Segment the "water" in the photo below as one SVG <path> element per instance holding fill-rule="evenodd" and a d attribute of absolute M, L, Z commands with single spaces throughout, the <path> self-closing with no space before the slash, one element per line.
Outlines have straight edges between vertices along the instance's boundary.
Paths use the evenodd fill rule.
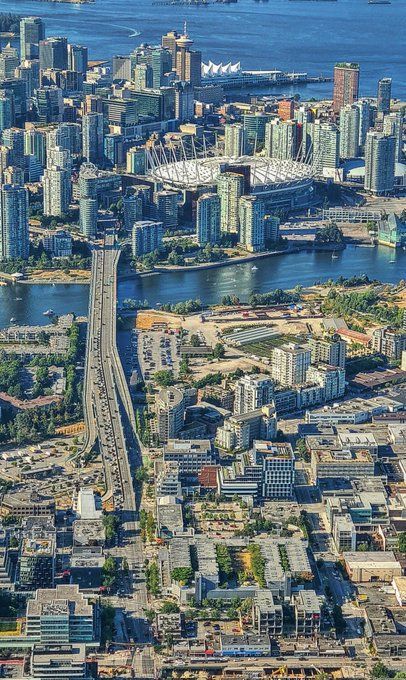
<path fill-rule="evenodd" d="M 404 48 L 404 30 L 406 15 L 406 0 L 393 0 L 391 5 L 368 5 L 367 0 L 339 0 L 335 2 L 290 2 L 286 0 L 270 0 L 264 4 L 249 0 L 239 0 L 238 4 L 194 7 L 153 6 L 151 0 L 136 3 L 132 0 L 96 0 L 94 4 L 76 5 L 48 3 L 26 0 L 0 0 L 0 10 L 41 16 L 46 20 L 48 36 L 58 34 L 67 35 L 70 41 L 89 46 L 91 58 L 108 58 L 117 53 L 126 54 L 142 42 L 158 42 L 161 34 L 172 28 L 180 29 L 184 20 L 188 21 L 188 31 L 194 39 L 196 48 L 201 49 L 205 60 L 222 61 L 241 61 L 243 68 L 295 70 L 306 71 L 311 74 L 331 74 L 335 61 L 355 61 L 361 64 L 360 95 L 375 94 L 377 80 L 383 76 L 391 76 L 393 80 L 393 95 L 400 98 L 406 98 L 406 74 Z M 331 96 L 331 82 L 322 86 L 295 87 L 295 91 L 307 97 Z"/>
<path fill-rule="evenodd" d="M 253 262 L 230 267 L 190 272 L 180 272 L 128 279 L 119 282 L 118 291 L 119 301 L 129 298 L 148 300 L 151 306 L 161 303 L 173 302 L 198 297 L 206 304 L 218 303 L 224 294 L 235 294 L 243 300 L 247 298 L 251 291 L 265 292 L 278 287 L 291 288 L 297 285 L 311 285 L 317 280 L 325 281 L 330 278 L 365 273 L 371 278 L 377 278 L 385 282 L 396 282 L 406 277 L 406 252 L 382 247 L 373 248 L 349 246 L 334 261 L 328 253 L 304 252 L 258 260 L 255 264 L 257 270 L 252 270 Z M 50 307 L 58 314 L 74 312 L 78 315 L 86 315 L 88 302 L 88 285 L 58 285 L 54 286 L 19 284 L 0 288 L 0 327 L 8 325 L 11 317 L 15 317 L 18 323 L 33 324 L 46 324 L 49 320 L 42 313 Z"/>

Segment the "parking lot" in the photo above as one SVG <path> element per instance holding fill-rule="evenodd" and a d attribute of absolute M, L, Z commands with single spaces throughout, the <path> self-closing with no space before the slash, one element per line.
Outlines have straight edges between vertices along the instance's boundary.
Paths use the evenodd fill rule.
<path fill-rule="evenodd" d="M 172 370 L 175 376 L 178 376 L 180 357 L 180 339 L 172 332 L 156 331 L 140 332 L 138 344 L 138 353 L 140 369 L 146 382 L 152 379 L 155 372 L 162 370 Z"/>

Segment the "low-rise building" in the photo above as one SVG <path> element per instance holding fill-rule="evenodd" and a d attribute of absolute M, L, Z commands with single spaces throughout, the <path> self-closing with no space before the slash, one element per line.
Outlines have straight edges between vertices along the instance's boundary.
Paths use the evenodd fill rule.
<path fill-rule="evenodd" d="M 258 590 L 253 601 L 252 610 L 253 629 L 259 634 L 263 635 L 267 634 L 273 637 L 281 636 L 283 631 L 283 609 L 281 603 L 276 603 L 272 594 L 269 590 Z"/>
<path fill-rule="evenodd" d="M 314 590 L 300 590 L 294 600 L 295 618 L 295 628 L 297 637 L 310 637 L 315 638 L 320 634 L 321 618 L 321 610 L 319 598 Z"/>
<path fill-rule="evenodd" d="M 367 450 L 355 450 L 355 451 L 339 449 L 333 450 L 313 449 L 311 452 L 311 469 L 312 477 L 315 482 L 322 478 L 340 478 L 353 479 L 366 477 L 374 475 L 375 464 L 371 453 Z"/>
<path fill-rule="evenodd" d="M 163 455 L 164 463 L 173 462 L 177 463 L 179 470 L 179 475 L 182 480 L 192 482 L 197 482 L 198 474 L 203 466 L 214 464 L 216 463 L 216 455 L 209 440 L 180 440 L 172 439 L 164 446 Z"/>
<path fill-rule="evenodd" d="M 402 569 L 401 565 L 395 557 L 392 551 L 384 552 L 347 552 L 343 554 L 346 570 L 351 580 L 357 583 L 380 582 L 392 583 L 394 577 L 402 575 Z"/>
<path fill-rule="evenodd" d="M 270 654 L 271 650 L 271 641 L 268 633 L 260 634 L 247 633 L 233 635 L 229 634 L 221 633 L 220 638 L 220 652 L 221 656 L 238 657 L 249 657 L 266 656 Z"/>

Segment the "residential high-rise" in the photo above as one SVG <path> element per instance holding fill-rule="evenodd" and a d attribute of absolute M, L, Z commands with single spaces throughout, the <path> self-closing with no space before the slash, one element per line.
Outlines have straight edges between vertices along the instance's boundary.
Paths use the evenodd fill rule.
<path fill-rule="evenodd" d="M 84 74 L 86 73 L 88 66 L 88 48 L 82 45 L 68 44 L 68 69 L 73 72 Z"/>
<path fill-rule="evenodd" d="M 356 104 L 344 106 L 340 111 L 340 158 L 345 159 L 352 159 L 357 157 L 359 152 L 359 137 L 360 111 L 358 106 Z"/>
<path fill-rule="evenodd" d="M 16 70 L 16 78 L 20 81 L 24 82 L 26 87 L 26 91 L 27 97 L 34 97 L 35 91 L 39 86 L 39 63 L 38 59 L 34 60 L 25 60 L 20 64 Z"/>
<path fill-rule="evenodd" d="M 45 131 L 32 128 L 24 131 L 24 153 L 28 156 L 34 156 L 43 168 L 46 164 L 46 136 Z"/>
<path fill-rule="evenodd" d="M 383 133 L 388 136 L 394 136 L 396 141 L 395 156 L 395 161 L 401 162 L 402 158 L 403 146 L 403 116 L 400 110 L 399 112 L 395 112 L 384 115 L 383 124 Z"/>
<path fill-rule="evenodd" d="M 123 196 L 123 206 L 124 224 L 124 228 L 128 231 L 132 231 L 134 223 L 142 221 L 143 215 L 143 205 L 141 197 L 131 193 Z"/>
<path fill-rule="evenodd" d="M 122 81 L 120 80 L 131 81 L 131 61 L 129 55 L 114 55 L 112 61 L 112 73 L 113 81 Z"/>
<path fill-rule="evenodd" d="M 324 363 L 333 366 L 337 366 L 341 368 L 345 368 L 346 354 L 346 342 L 337 335 L 333 335 L 323 338 L 311 338 L 308 343 L 311 350 L 311 359 L 313 364 Z"/>
<path fill-rule="evenodd" d="M 54 584 L 56 556 L 56 535 L 55 528 L 49 517 L 27 517 L 22 530 L 17 579 L 18 589 L 26 591 L 35 591 L 40 588 L 52 588 Z"/>
<path fill-rule="evenodd" d="M 334 68 L 334 84 L 333 105 L 333 109 L 337 114 L 342 107 L 348 104 L 352 104 L 358 99 L 359 83 L 359 65 L 355 63 L 350 63 L 337 63 Z"/>
<path fill-rule="evenodd" d="M 145 174 L 146 166 L 146 152 L 145 147 L 132 147 L 127 151 L 126 158 L 126 169 L 128 173 L 135 174 Z"/>
<path fill-rule="evenodd" d="M 264 229 L 265 207 L 264 202 L 256 196 L 252 195 L 241 196 L 239 203 L 239 221 L 240 225 L 239 234 L 239 243 L 242 247 L 251 252 L 259 252 L 265 249 L 265 233 Z"/>
<path fill-rule="evenodd" d="M 197 241 L 200 246 L 208 244 L 215 244 L 219 243 L 220 237 L 220 224 L 221 204 L 220 195 L 212 193 L 209 193 L 201 195 L 197 201 Z"/>
<path fill-rule="evenodd" d="M 132 79 L 134 83 L 135 90 L 138 91 L 150 88 L 152 87 L 153 79 L 153 75 L 152 68 L 147 64 L 143 63 L 141 64 L 136 64 L 132 71 Z"/>
<path fill-rule="evenodd" d="M 243 125 L 246 137 L 246 153 L 254 153 L 261 150 L 264 144 L 265 138 L 265 126 L 269 119 L 267 115 L 260 113 L 255 113 L 251 114 L 243 114 Z"/>
<path fill-rule="evenodd" d="M 52 147 L 47 150 L 47 168 L 58 167 L 67 171 L 70 177 L 72 170 L 72 158 L 69 150 L 65 149 L 61 147 Z"/>
<path fill-rule="evenodd" d="M 239 230 L 239 199 L 243 193 L 244 181 L 244 177 L 238 173 L 226 172 L 219 175 L 217 182 L 217 192 L 220 198 L 221 204 L 221 213 L 220 226 L 221 232 L 238 234 Z"/>
<path fill-rule="evenodd" d="M 269 376 L 259 374 L 254 376 L 250 375 L 245 375 L 238 380 L 235 385 L 235 390 L 234 413 L 238 414 L 242 414 L 250 412 L 260 408 L 268 404 L 272 401 L 273 397 L 274 386 L 273 382 Z"/>
<path fill-rule="evenodd" d="M 154 193 L 154 201 L 156 208 L 156 216 L 158 221 L 162 222 L 164 230 L 171 229 L 176 229 L 178 225 L 178 196 L 177 192 L 168 190 L 164 190 Z"/>
<path fill-rule="evenodd" d="M 193 51 L 190 49 L 193 43 L 193 42 L 187 34 L 186 25 L 185 26 L 184 33 L 176 41 L 176 73 L 180 81 L 189 82 L 195 86 L 200 86 L 201 82 L 201 64 L 202 60 L 200 51 Z"/>
<path fill-rule="evenodd" d="M 377 101 L 377 109 L 378 113 L 388 114 L 390 111 L 392 80 L 391 78 L 386 77 L 378 80 Z"/>
<path fill-rule="evenodd" d="M 47 69 L 64 70 L 68 69 L 68 45 L 66 37 L 50 37 L 39 41 L 39 54 L 40 70 L 43 71 Z"/>
<path fill-rule="evenodd" d="M 54 127 L 47 132 L 46 139 L 47 147 L 48 149 L 52 148 L 59 147 L 68 151 L 73 155 L 81 155 L 82 151 L 82 132 L 80 124 L 69 122 L 63 122 Z"/>
<path fill-rule="evenodd" d="M 12 97 L 8 96 L 4 92 L 0 92 L 0 133 L 2 133 L 4 129 L 12 128 L 13 124 L 13 102 Z"/>
<path fill-rule="evenodd" d="M 124 136 L 118 133 L 105 134 L 103 145 L 104 151 L 104 158 L 105 162 L 112 167 L 119 167 L 123 165 L 125 160 L 124 153 Z"/>
<path fill-rule="evenodd" d="M 70 173 L 66 170 L 58 166 L 46 167 L 42 180 L 44 197 L 44 215 L 51 216 L 62 216 L 68 211 L 71 189 Z"/>
<path fill-rule="evenodd" d="M 366 190 L 378 195 L 383 195 L 393 190 L 394 184 L 395 157 L 396 149 L 396 138 L 393 136 L 387 136 L 379 132 L 371 131 L 367 133 L 365 152 L 365 182 L 364 186 Z"/>
<path fill-rule="evenodd" d="M 306 382 L 306 372 L 310 365 L 311 359 L 311 352 L 309 348 L 293 343 L 289 343 L 273 349 L 271 361 L 272 371 L 272 377 L 280 384 L 288 387 L 292 387 Z"/>
<path fill-rule="evenodd" d="M 194 115 L 194 87 L 190 83 L 176 82 L 174 83 L 175 97 L 175 116 L 178 121 L 182 123 L 190 121 Z"/>
<path fill-rule="evenodd" d="M 295 458 L 291 444 L 287 443 L 275 443 L 268 441 L 259 441 L 257 440 L 253 442 L 253 463 L 262 467 L 262 487 L 261 494 L 263 498 L 280 498 L 284 499 L 291 498 L 293 495 L 295 476 Z"/>
<path fill-rule="evenodd" d="M 29 213 L 28 192 L 26 188 L 7 185 L 0 186 L 0 260 L 8 260 L 18 258 L 27 259 L 29 254 L 29 242 L 28 219 Z"/>
<path fill-rule="evenodd" d="M 268 156 L 272 158 L 277 158 L 282 160 L 293 159 L 296 157 L 298 141 L 298 125 L 296 121 L 292 120 L 288 120 L 284 121 L 279 119 L 274 119 L 266 124 L 265 133 L 265 151 Z"/>
<path fill-rule="evenodd" d="M 163 233 L 163 227 L 162 222 L 148 221 L 139 221 L 134 223 L 132 230 L 132 253 L 134 257 L 139 257 L 147 254 L 159 249 L 162 245 Z"/>
<path fill-rule="evenodd" d="M 359 110 L 359 137 L 358 141 L 359 149 L 362 153 L 364 150 L 367 133 L 371 126 L 371 110 L 370 101 L 361 99 L 355 103 Z"/>
<path fill-rule="evenodd" d="M 88 113 L 83 116 L 82 127 L 82 134 L 83 156 L 87 162 L 97 163 L 101 162 L 103 155 L 104 120 L 102 113 Z"/>
<path fill-rule="evenodd" d="M 312 145 L 312 151 L 313 163 L 315 170 L 322 175 L 324 170 L 330 171 L 339 167 L 339 131 L 335 125 L 316 119 L 310 126 L 310 134 Z"/>
<path fill-rule="evenodd" d="M 226 124 L 224 128 L 225 135 L 224 148 L 225 156 L 232 157 L 239 157 L 245 154 L 246 150 L 246 133 L 241 123 L 236 123 L 234 124 Z"/>
<path fill-rule="evenodd" d="M 185 401 L 183 392 L 175 387 L 162 388 L 156 397 L 156 409 L 158 433 L 161 442 L 166 442 L 170 439 L 175 439 L 183 426 L 185 410 Z"/>
<path fill-rule="evenodd" d="M 9 149 L 9 164 L 15 166 L 22 168 L 25 166 L 24 149 L 24 130 L 17 128 L 10 128 L 3 130 L 3 145 Z"/>
<path fill-rule="evenodd" d="M 45 37 L 45 26 L 42 19 L 38 17 L 23 17 L 20 22 L 20 58 L 22 62 L 27 59 L 30 60 L 39 58 L 39 44 Z"/>
<path fill-rule="evenodd" d="M 79 202 L 79 220 L 80 230 L 87 238 L 92 239 L 96 238 L 97 233 L 98 211 L 98 199 L 95 197 L 90 197 L 86 196 L 84 197 L 80 197 Z"/>

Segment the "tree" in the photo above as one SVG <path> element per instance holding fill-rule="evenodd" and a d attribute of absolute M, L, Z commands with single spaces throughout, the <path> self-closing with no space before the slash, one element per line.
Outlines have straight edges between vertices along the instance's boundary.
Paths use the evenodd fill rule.
<path fill-rule="evenodd" d="M 217 359 L 222 359 L 225 355 L 225 349 L 223 344 L 219 342 L 214 346 L 213 351 L 213 357 Z"/>
<path fill-rule="evenodd" d="M 189 583 L 192 579 L 194 573 L 191 567 L 177 567 L 172 570 L 171 574 L 171 578 L 175 581 L 179 582 L 181 584 L 185 585 Z"/>
<path fill-rule="evenodd" d="M 198 347 L 202 344 L 201 343 L 199 336 L 196 334 L 192 334 L 190 338 L 190 345 L 194 347 Z"/>
<path fill-rule="evenodd" d="M 385 666 L 385 664 L 380 661 L 373 666 L 373 667 L 370 672 L 370 678 L 373 679 L 382 679 L 384 680 L 390 677 L 389 669 Z"/>
<path fill-rule="evenodd" d="M 162 605 L 160 612 L 166 614 L 174 613 L 178 613 L 180 611 L 179 607 L 176 603 L 169 601 L 164 601 Z"/>
<path fill-rule="evenodd" d="M 404 553 L 406 553 L 406 532 L 401 532 L 398 539 L 398 548 L 399 552 Z"/>
<path fill-rule="evenodd" d="M 154 377 L 154 381 L 158 386 L 165 387 L 171 386 L 175 383 L 173 371 L 169 370 L 161 370 L 155 372 Z"/>

